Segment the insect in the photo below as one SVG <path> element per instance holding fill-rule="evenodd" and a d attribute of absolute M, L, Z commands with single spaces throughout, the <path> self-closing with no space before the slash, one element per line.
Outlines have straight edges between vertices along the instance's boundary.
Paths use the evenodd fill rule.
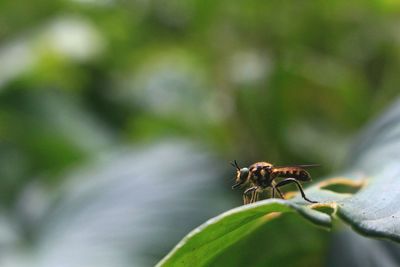
<path fill-rule="evenodd" d="M 276 192 L 284 199 L 283 195 L 279 188 L 282 186 L 292 183 L 296 184 L 300 192 L 303 199 L 311 203 L 317 203 L 317 201 L 313 201 L 307 198 L 299 181 L 304 182 L 311 181 L 311 175 L 304 169 L 307 168 L 320 166 L 316 164 L 281 166 L 274 166 L 273 164 L 266 162 L 258 162 L 251 165 L 247 168 L 240 168 L 236 160 L 230 164 L 236 168 L 236 177 L 235 184 L 231 187 L 234 189 L 243 186 L 250 186 L 243 192 L 243 198 L 244 204 L 253 203 L 257 201 L 260 193 L 271 187 L 272 189 L 272 198 L 274 198 Z M 276 181 L 277 178 L 283 178 L 282 180 Z"/>

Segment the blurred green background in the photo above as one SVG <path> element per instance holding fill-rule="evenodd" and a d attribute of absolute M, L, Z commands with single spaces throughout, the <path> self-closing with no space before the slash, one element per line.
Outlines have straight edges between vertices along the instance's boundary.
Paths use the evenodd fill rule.
<path fill-rule="evenodd" d="M 226 199 L 226 209 L 240 204 L 240 192 L 229 192 L 234 172 L 227 163 L 236 158 L 242 166 L 261 159 L 278 164 L 320 163 L 324 167 L 313 172 L 315 178 L 340 168 L 353 137 L 367 121 L 379 114 L 398 94 L 400 59 L 400 4 L 395 1 L 345 1 L 319 2 L 245 1 L 241 2 L 197 0 L 145 1 L 81 0 L 59 1 L 38 0 L 30 3 L 20 1 L 2 0 L 0 4 L 0 201 L 3 212 L 19 221 L 18 210 L 26 189 L 33 184 L 40 186 L 42 194 L 58 198 L 58 190 L 68 182 L 70 171 L 88 164 L 118 148 L 131 147 L 145 149 L 165 140 L 183 141 L 193 144 L 212 157 L 212 162 L 223 169 L 207 186 L 220 188 L 214 193 Z M 285 220 L 283 224 L 274 223 L 259 232 L 284 227 L 290 232 L 308 232 L 311 239 L 305 240 L 304 251 L 297 251 L 297 259 L 282 266 L 318 266 L 323 262 L 329 238 L 327 233 L 314 230 L 299 219 Z M 23 242 L 34 245 L 40 233 L 22 224 L 20 231 Z M 162 249 L 146 255 L 153 264 L 183 236 L 183 231 Z M 290 256 L 280 250 L 259 266 Z M 291 235 L 275 239 L 276 246 L 288 244 Z M 192 228 L 208 218 L 204 216 L 195 221 L 188 220 L 187 227 Z M 176 157 L 177 166 L 185 165 L 186 157 Z M 163 158 L 152 158 L 155 169 Z M 170 182 L 166 176 L 159 179 L 160 184 Z M 290 243 L 285 251 L 296 251 Z"/>

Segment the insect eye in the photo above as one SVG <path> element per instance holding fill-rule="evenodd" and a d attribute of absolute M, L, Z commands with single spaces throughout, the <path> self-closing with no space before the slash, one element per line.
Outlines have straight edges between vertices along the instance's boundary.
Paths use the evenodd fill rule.
<path fill-rule="evenodd" d="M 241 169 L 240 170 L 240 177 L 242 180 L 247 178 L 247 177 L 249 173 L 249 169 L 247 168 L 243 168 Z"/>

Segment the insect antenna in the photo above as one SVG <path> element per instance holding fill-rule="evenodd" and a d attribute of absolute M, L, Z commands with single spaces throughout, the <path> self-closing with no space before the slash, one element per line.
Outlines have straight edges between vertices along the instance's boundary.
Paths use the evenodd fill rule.
<path fill-rule="evenodd" d="M 235 160 L 232 162 L 229 163 L 234 167 L 239 171 L 240 171 L 240 168 L 236 160 Z"/>

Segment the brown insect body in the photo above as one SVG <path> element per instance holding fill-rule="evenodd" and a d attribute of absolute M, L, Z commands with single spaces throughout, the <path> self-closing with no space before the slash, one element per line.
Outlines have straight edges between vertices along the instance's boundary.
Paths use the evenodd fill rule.
<path fill-rule="evenodd" d="M 261 192 L 270 187 L 272 188 L 272 196 L 273 198 L 276 190 L 283 199 L 283 195 L 279 189 L 279 187 L 290 183 L 295 183 L 300 191 L 303 198 L 308 202 L 315 203 L 315 202 L 308 199 L 305 195 L 299 181 L 304 182 L 311 181 L 311 175 L 304 168 L 319 166 L 314 164 L 304 165 L 282 166 L 274 166 L 273 164 L 266 162 L 257 162 L 251 165 L 247 168 L 240 168 L 235 160 L 232 164 L 237 170 L 236 182 L 232 188 L 236 188 L 242 185 L 251 185 L 244 192 L 243 196 L 245 204 L 257 201 L 258 195 Z M 282 181 L 276 182 L 276 178 L 284 178 Z M 249 198 L 249 193 L 252 196 Z"/>
<path fill-rule="evenodd" d="M 265 188 L 271 185 L 272 179 L 273 181 L 271 174 L 273 165 L 267 162 L 259 162 L 252 164 L 249 168 L 249 178 L 250 182 L 254 185 L 257 185 L 262 187 Z"/>
<path fill-rule="evenodd" d="M 276 177 L 287 178 L 294 178 L 300 181 L 305 181 L 303 182 L 310 181 L 311 181 L 311 176 L 305 169 L 298 167 L 283 167 L 281 168 L 274 168 L 272 174 L 272 176 Z"/>

